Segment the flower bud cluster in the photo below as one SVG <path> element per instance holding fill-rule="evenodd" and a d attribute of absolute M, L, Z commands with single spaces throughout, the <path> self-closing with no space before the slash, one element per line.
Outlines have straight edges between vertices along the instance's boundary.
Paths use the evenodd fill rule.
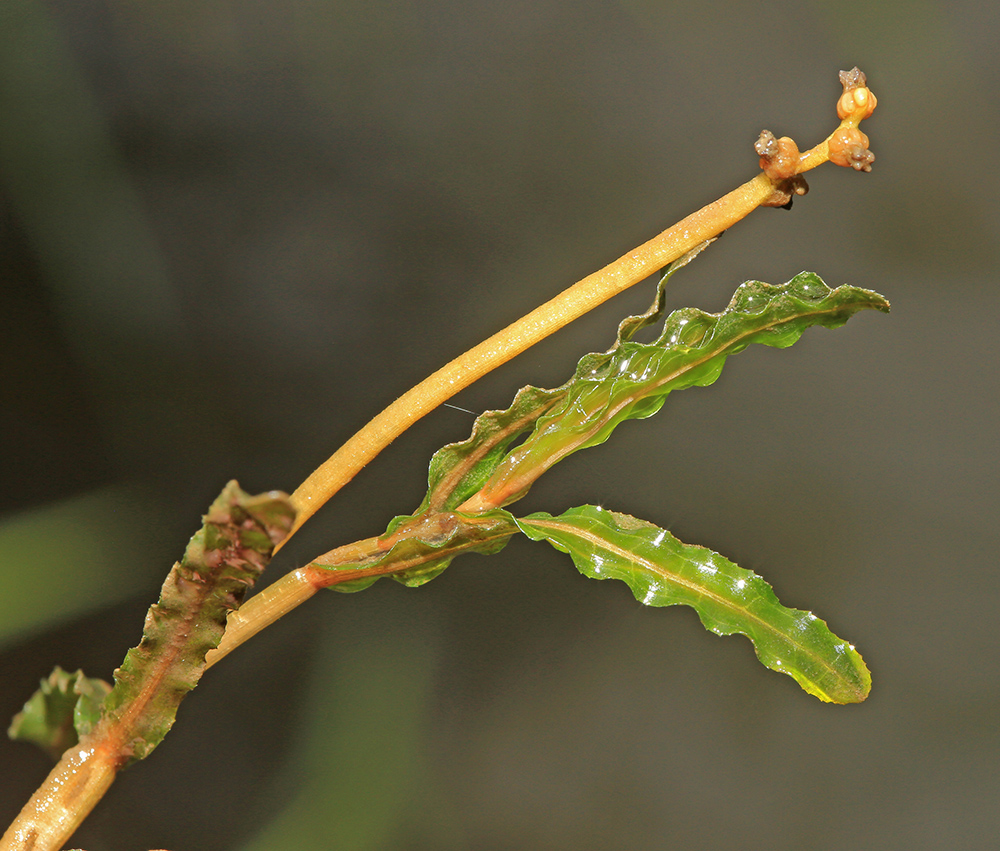
<path fill-rule="evenodd" d="M 837 112 L 842 122 L 841 127 L 829 139 L 829 160 L 835 164 L 861 171 L 869 172 L 876 156 L 868 149 L 869 141 L 868 136 L 858 129 L 858 123 L 872 114 L 877 104 L 876 96 L 867 88 L 865 74 L 856 67 L 850 71 L 840 72 L 840 79 L 844 90 L 837 104 Z"/>

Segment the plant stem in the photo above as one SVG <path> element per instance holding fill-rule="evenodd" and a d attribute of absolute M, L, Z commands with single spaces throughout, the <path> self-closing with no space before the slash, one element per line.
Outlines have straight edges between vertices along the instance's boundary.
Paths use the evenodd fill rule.
<path fill-rule="evenodd" d="M 433 373 L 384 409 L 321 465 L 290 496 L 297 518 L 287 539 L 327 501 L 405 430 L 467 386 L 605 301 L 667 266 L 700 244 L 714 238 L 760 206 L 782 206 L 807 190 L 800 174 L 830 160 L 867 171 L 873 158 L 867 151 L 867 138 L 857 130 L 859 122 L 874 110 L 876 99 L 865 86 L 864 75 L 856 69 L 840 73 L 844 91 L 837 106 L 841 123 L 827 139 L 801 155 L 791 139 L 772 140 L 782 153 L 773 157 L 758 147 L 763 172 L 713 203 L 706 206 L 566 290 Z"/>
<path fill-rule="evenodd" d="M 229 616 L 225 633 L 219 646 L 206 655 L 206 670 L 219 661 L 251 637 L 309 599 L 319 590 L 325 586 L 321 581 L 332 572 L 307 566 L 290 572 L 251 598 L 254 602 L 254 606 L 243 606 Z M 355 575 L 348 578 L 362 578 Z"/>
<path fill-rule="evenodd" d="M 355 434 L 290 495 L 297 514 L 291 534 L 404 431 L 461 390 L 592 309 L 679 258 L 688 251 L 736 223 L 772 195 L 775 185 L 763 173 L 574 285 L 457 358 L 399 397 Z"/>
<path fill-rule="evenodd" d="M 0 850 L 10 851 L 47 851 L 61 848 L 113 783 L 120 765 L 117 755 L 106 749 L 86 748 L 82 743 L 67 750 L 0 840 Z"/>
<path fill-rule="evenodd" d="M 247 640 L 314 595 L 320 589 L 358 580 L 397 573 L 480 547 L 487 537 L 494 542 L 517 533 L 517 526 L 496 523 L 495 518 L 457 516 L 450 512 L 432 512 L 417 517 L 397 529 L 392 535 L 370 538 L 340 547 L 314 559 L 311 564 L 290 572 L 266 588 L 229 616 L 225 633 L 219 645 L 206 655 L 206 670 Z M 433 546 L 399 554 L 391 552 L 397 543 L 420 536 L 419 529 L 425 533 L 450 528 L 454 534 L 456 520 L 468 536 L 456 535 L 450 545 Z"/>

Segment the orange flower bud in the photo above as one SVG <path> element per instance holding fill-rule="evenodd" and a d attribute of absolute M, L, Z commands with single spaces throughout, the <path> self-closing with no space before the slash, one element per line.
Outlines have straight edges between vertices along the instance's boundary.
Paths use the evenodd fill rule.
<path fill-rule="evenodd" d="M 771 180 L 782 180 L 792 177 L 798 173 L 801 160 L 801 156 L 796 143 L 789 137 L 782 137 L 778 140 L 770 131 L 764 130 L 755 144 L 755 150 L 760 156 L 760 166 Z"/>
<path fill-rule="evenodd" d="M 871 172 L 871 163 L 875 160 L 874 154 L 868 150 L 869 141 L 867 136 L 856 127 L 844 126 L 834 133 L 829 142 L 829 160 L 838 166 L 851 167 L 860 171 Z"/>
<path fill-rule="evenodd" d="M 856 123 L 871 115 L 877 104 L 876 96 L 867 88 L 865 74 L 856 67 L 849 71 L 840 71 L 840 78 L 844 91 L 837 103 L 837 115 L 842 120 L 851 119 Z"/>

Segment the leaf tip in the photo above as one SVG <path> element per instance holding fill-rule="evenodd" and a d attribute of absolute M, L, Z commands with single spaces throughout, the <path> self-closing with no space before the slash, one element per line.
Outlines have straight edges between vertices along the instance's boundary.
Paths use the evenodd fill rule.
<path fill-rule="evenodd" d="M 824 702 L 844 705 L 864 702 L 870 694 L 872 682 L 871 673 L 861 655 L 851 643 L 843 642 L 837 649 L 844 660 L 839 677 L 825 689 L 813 679 L 808 681 L 795 677 L 804 690 Z"/>

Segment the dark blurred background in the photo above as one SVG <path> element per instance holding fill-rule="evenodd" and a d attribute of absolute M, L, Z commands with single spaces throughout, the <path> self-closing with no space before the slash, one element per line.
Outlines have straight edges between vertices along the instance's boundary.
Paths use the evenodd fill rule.
<path fill-rule="evenodd" d="M 322 594 L 210 672 L 156 756 L 125 773 L 73 842 L 100 849 L 957 849 L 996 848 L 1000 797 L 997 371 L 999 5 L 985 2 L 654 2 L 647 0 L 512 3 L 188 0 L 171 3 L 4 0 L 0 21 L 0 709 L 7 720 L 55 664 L 107 678 L 140 633 L 143 612 L 213 496 L 234 476 L 249 490 L 290 489 L 373 414 L 440 364 L 757 171 L 752 144 L 763 126 L 809 147 L 833 129 L 838 70 L 860 65 L 881 103 L 865 126 L 878 159 L 870 176 L 825 166 L 791 212 L 764 209 L 739 225 L 671 283 L 670 305 L 720 310 L 743 279 L 783 282 L 804 268 L 886 294 L 892 315 L 860 315 L 839 331 L 811 330 L 791 351 L 750 350 L 731 361 L 716 386 L 674 395 L 654 420 L 623 426 L 608 445 L 574 456 L 542 480 L 520 507 L 526 512 L 594 503 L 648 519 L 762 573 L 786 604 L 813 609 L 860 649 L 875 674 L 872 696 L 863 706 L 825 706 L 757 663 L 747 640 L 708 635 L 690 609 L 643 609 L 621 584 L 587 581 L 549 547 L 518 540 L 494 558 L 467 557 L 420 591 L 383 581 L 361 595 Z M 320 513 L 271 566 L 275 577 L 331 547 L 375 533 L 420 502 L 430 453 L 469 434 L 472 415 L 442 407 L 398 441 Z M 560 385 L 584 352 L 606 349 L 622 316 L 645 309 L 654 287 L 647 281 L 455 398 L 466 409 L 504 408 L 521 384 Z M 49 768 L 41 752 L 0 741 L 0 821 L 8 823 Z"/>

